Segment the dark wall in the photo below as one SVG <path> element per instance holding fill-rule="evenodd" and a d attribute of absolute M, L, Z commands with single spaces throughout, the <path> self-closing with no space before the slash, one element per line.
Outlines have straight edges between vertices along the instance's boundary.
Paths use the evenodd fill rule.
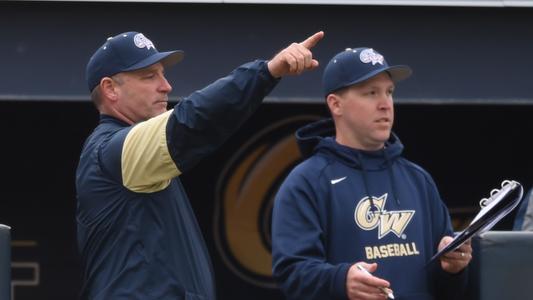
<path fill-rule="evenodd" d="M 299 41 L 318 30 L 325 30 L 326 38 L 315 48 L 315 56 L 325 65 L 334 54 L 348 47 L 369 46 L 382 52 L 391 63 L 404 63 L 412 66 L 415 73 L 398 95 L 398 100 L 421 101 L 504 101 L 525 101 L 533 103 L 529 70 L 533 62 L 533 8 L 500 8 L 359 6 L 265 5 L 151 3 L 50 3 L 1 1 L 0 6 L 0 31 L 2 35 L 0 50 L 3 77 L 0 86 L 0 97 L 5 99 L 24 98 L 58 100 L 88 99 L 84 73 L 86 62 L 95 49 L 104 42 L 106 37 L 130 30 L 142 31 L 162 50 L 179 48 L 186 51 L 186 60 L 168 73 L 174 85 L 173 97 L 183 96 L 225 74 L 241 63 L 258 58 L 268 58 L 291 42 Z M 284 81 L 271 95 L 285 101 L 295 98 L 320 101 L 320 71 Z"/>
<path fill-rule="evenodd" d="M 3 182 L 0 194 L 0 222 L 13 226 L 13 240 L 20 242 L 13 247 L 13 261 L 37 262 L 40 267 L 40 282 L 38 286 L 15 288 L 16 299 L 75 299 L 79 288 L 80 273 L 75 241 L 75 206 L 74 173 L 82 143 L 97 121 L 97 114 L 90 103 L 62 102 L 0 102 L 0 131 L 4 141 L 1 148 Z M 528 188 L 531 184 L 530 174 L 533 164 L 527 140 L 533 129 L 529 117 L 533 112 L 533 106 L 440 106 L 400 105 L 396 107 L 397 114 L 395 130 L 406 146 L 406 156 L 421 165 L 433 175 L 446 202 L 457 220 L 469 219 L 481 197 L 487 197 L 490 190 L 497 187 L 504 178 L 521 181 Z M 323 105 L 297 105 L 265 104 L 251 120 L 217 152 L 206 159 L 190 172 L 182 177 L 205 236 L 214 263 L 220 299 L 282 299 L 276 290 L 259 287 L 243 280 L 228 268 L 215 244 L 214 219 L 215 188 L 223 168 L 231 157 L 255 134 L 274 122 L 299 115 L 326 116 Z M 15 279 L 32 279 L 28 270 L 16 269 L 13 275 Z M 497 229 L 509 229 L 513 218 L 509 217 L 497 225 Z M 21 245 L 24 240 L 34 242 L 33 246 Z M 461 213 L 461 208 L 467 208 L 467 214 Z"/>

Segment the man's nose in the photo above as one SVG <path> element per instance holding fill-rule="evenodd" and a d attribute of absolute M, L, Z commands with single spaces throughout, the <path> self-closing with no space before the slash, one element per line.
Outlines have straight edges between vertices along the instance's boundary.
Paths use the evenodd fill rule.
<path fill-rule="evenodd" d="M 160 86 L 160 91 L 167 93 L 170 93 L 172 91 L 172 87 L 168 81 L 165 77 L 162 77 L 161 83 Z"/>
<path fill-rule="evenodd" d="M 389 109 L 392 107 L 393 103 L 393 101 L 392 96 L 387 93 L 382 95 L 381 96 L 379 102 L 379 108 L 382 109 Z"/>

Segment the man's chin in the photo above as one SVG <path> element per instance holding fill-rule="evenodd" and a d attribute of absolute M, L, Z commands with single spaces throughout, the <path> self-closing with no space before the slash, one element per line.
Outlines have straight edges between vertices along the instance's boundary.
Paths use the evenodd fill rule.
<path fill-rule="evenodd" d="M 158 108 L 154 113 L 154 117 L 164 113 L 168 111 L 167 106 L 166 108 L 166 104 L 165 107 Z"/>
<path fill-rule="evenodd" d="M 381 133 L 377 135 L 379 136 L 376 136 L 376 140 L 378 140 L 384 143 L 390 139 L 391 133 L 390 131 L 385 131 L 387 132 L 379 132 Z"/>

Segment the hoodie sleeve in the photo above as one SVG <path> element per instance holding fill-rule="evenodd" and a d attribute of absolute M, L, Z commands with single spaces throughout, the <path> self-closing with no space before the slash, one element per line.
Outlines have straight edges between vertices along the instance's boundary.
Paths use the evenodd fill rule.
<path fill-rule="evenodd" d="M 315 190 L 317 182 L 310 182 L 302 174 L 310 172 L 301 172 L 302 168 L 296 168 L 282 185 L 276 197 L 273 211 L 272 232 L 273 276 L 286 296 L 289 300 L 304 299 L 308 300 L 331 299 L 347 299 L 346 290 L 346 277 L 350 264 L 344 264 L 332 265 L 326 261 L 326 254 L 324 221 L 320 217 L 317 205 L 317 197 L 325 197 Z"/>
<path fill-rule="evenodd" d="M 436 278 L 435 282 L 438 298 L 439 299 L 459 299 L 465 293 L 468 282 L 468 267 L 457 274 L 451 274 L 441 269 L 440 261 L 434 265 Z M 428 173 L 427 177 L 429 181 L 430 196 L 433 201 L 433 234 L 436 243 L 434 246 L 436 252 L 441 239 L 445 236 L 454 236 L 454 232 L 451 223 L 450 214 L 445 204 L 441 199 L 435 183 Z"/>

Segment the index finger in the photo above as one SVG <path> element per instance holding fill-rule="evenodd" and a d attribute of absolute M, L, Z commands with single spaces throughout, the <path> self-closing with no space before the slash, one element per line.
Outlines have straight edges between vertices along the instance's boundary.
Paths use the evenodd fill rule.
<path fill-rule="evenodd" d="M 305 48 L 310 49 L 316 45 L 323 37 L 324 36 L 324 32 L 323 31 L 319 31 L 300 43 L 300 45 L 304 46 Z"/>

